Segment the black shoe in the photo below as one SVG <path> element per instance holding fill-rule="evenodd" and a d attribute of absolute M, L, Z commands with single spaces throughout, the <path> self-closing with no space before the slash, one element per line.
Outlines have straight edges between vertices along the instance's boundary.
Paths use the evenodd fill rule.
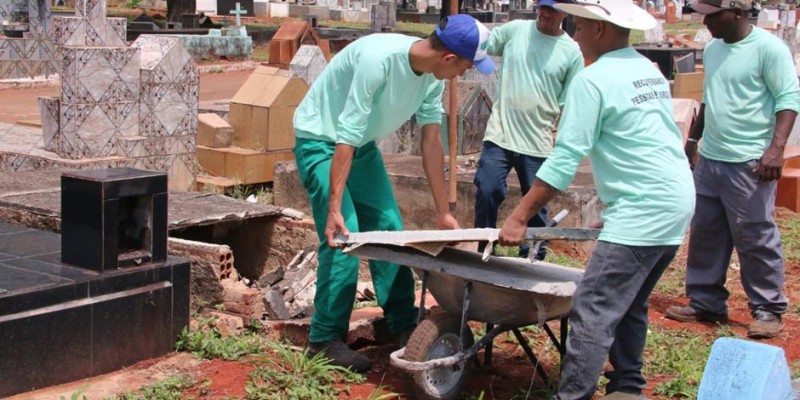
<path fill-rule="evenodd" d="M 345 343 L 340 340 L 333 340 L 329 341 L 316 343 L 309 343 L 307 354 L 308 358 L 312 358 L 319 353 L 323 353 L 325 357 L 331 360 L 331 364 L 351 369 L 356 372 L 366 372 L 371 368 L 372 362 L 369 358 L 349 348 Z"/>

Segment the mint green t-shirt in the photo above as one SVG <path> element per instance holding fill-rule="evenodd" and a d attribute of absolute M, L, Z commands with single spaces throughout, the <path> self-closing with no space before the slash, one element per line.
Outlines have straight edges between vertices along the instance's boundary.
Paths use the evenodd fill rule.
<path fill-rule="evenodd" d="M 779 38 L 758 27 L 752 27 L 750 34 L 739 42 L 728 44 L 719 39 L 713 40 L 707 45 L 703 55 L 705 120 L 700 154 L 705 158 L 726 162 L 739 163 L 761 158 L 772 139 L 776 120 L 775 114 L 782 110 L 791 110 L 796 112 L 800 111 L 800 93 L 797 75 L 789 49 Z"/>
<path fill-rule="evenodd" d="M 519 153 L 537 157 L 547 157 L 552 150 L 553 144 L 552 130 L 564 101 L 567 86 L 576 73 L 583 68 L 584 61 L 578 46 L 568 35 L 550 36 L 539 32 L 534 21 L 516 20 L 492 29 L 487 53 L 503 57 L 495 102 L 486 129 L 484 140 Z"/>
<path fill-rule="evenodd" d="M 398 34 L 372 34 L 353 42 L 336 55 L 313 85 L 297 109 L 294 116 L 294 130 L 297 138 L 317 140 L 339 143 L 360 147 L 378 138 L 391 134 L 415 113 L 420 125 L 441 123 L 443 110 L 441 100 L 444 84 L 429 73 L 418 75 L 410 68 L 409 53 L 411 45 L 421 39 Z"/>
<path fill-rule="evenodd" d="M 673 119 L 672 101 L 668 82 L 650 60 L 629 47 L 607 53 L 576 75 L 569 88 L 554 150 L 538 172 L 536 176 L 559 190 L 566 190 L 573 178 L 582 158 L 587 155 L 591 162 L 594 179 L 599 197 L 606 207 L 601 216 L 605 224 L 598 239 L 618 244 L 639 246 L 676 245 L 681 244 L 694 211 L 695 195 L 693 179 L 682 145 L 681 135 Z"/>

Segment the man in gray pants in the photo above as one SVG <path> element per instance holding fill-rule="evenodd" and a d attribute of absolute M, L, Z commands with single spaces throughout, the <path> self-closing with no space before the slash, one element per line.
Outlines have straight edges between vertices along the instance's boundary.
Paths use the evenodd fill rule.
<path fill-rule="evenodd" d="M 729 294 L 724 285 L 733 249 L 737 250 L 741 268 L 741 279 L 755 321 L 749 325 L 748 338 L 773 338 L 782 328 L 781 315 L 787 310 L 787 300 L 782 293 L 784 282 L 784 265 L 779 232 L 773 217 L 777 181 L 782 173 L 783 151 L 800 106 L 800 92 L 794 64 L 787 46 L 775 36 L 748 23 L 746 11 L 750 6 L 747 0 L 699 0 L 692 8 L 705 15 L 704 22 L 715 39 L 708 44 L 704 53 L 705 78 L 703 103 L 684 149 L 693 166 L 699 139 L 703 139 L 694 173 L 697 198 L 695 214 L 691 224 L 686 277 L 686 292 L 690 299 L 689 305 L 668 307 L 666 317 L 684 322 L 693 321 L 723 322 L 727 320 L 727 299 Z"/>
<path fill-rule="evenodd" d="M 657 25 L 654 18 L 629 0 L 594 0 L 590 2 L 556 3 L 555 8 L 574 15 L 577 28 L 574 37 L 586 60 L 593 62 L 574 77 L 569 87 L 554 149 L 538 171 L 533 186 L 505 222 L 499 235 L 500 245 L 517 245 L 522 242 L 528 221 L 547 201 L 568 188 L 582 159 L 590 158 L 598 195 L 606 207 L 602 213 L 603 227 L 585 272 L 573 295 L 570 317 L 570 328 L 557 399 L 562 400 L 587 400 L 593 397 L 607 357 L 614 370 L 605 374 L 609 380 L 605 391 L 640 395 L 647 384 L 641 372 L 648 322 L 648 299 L 659 278 L 670 263 L 683 240 L 694 208 L 695 193 L 689 164 L 683 151 L 680 132 L 674 122 L 669 83 L 653 64 L 629 45 L 630 29 L 647 30 Z"/>

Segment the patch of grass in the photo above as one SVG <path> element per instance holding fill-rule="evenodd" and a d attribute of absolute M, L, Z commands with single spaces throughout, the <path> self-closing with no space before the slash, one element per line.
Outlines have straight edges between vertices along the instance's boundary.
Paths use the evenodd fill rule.
<path fill-rule="evenodd" d="M 88 400 L 87 396 L 83 395 L 83 393 L 87 388 L 87 386 L 82 386 L 79 390 L 75 392 L 70 395 L 69 399 L 63 396 L 60 396 L 60 400 Z"/>
<path fill-rule="evenodd" d="M 697 32 L 705 27 L 705 25 L 701 23 L 683 22 L 671 24 L 664 24 L 664 30 L 665 34 L 688 34 L 692 36 Z"/>
<path fill-rule="evenodd" d="M 508 247 L 499 245 L 495 247 L 495 255 L 501 257 L 519 257 L 519 248 L 515 246 L 510 246 Z"/>
<path fill-rule="evenodd" d="M 157 382 L 150 386 L 145 387 L 136 392 L 129 392 L 125 394 L 108 398 L 105 400 L 184 400 L 193 399 L 193 397 L 185 397 L 183 393 L 198 383 L 196 379 L 190 375 L 186 374 L 182 374 Z"/>
<path fill-rule="evenodd" d="M 257 203 L 275 205 L 274 193 L 270 187 L 259 185 L 248 185 L 236 184 L 228 190 L 226 194 L 231 197 L 241 200 L 245 200 L 252 195 L 256 197 Z"/>
<path fill-rule="evenodd" d="M 335 387 L 334 383 L 352 383 L 359 384 L 365 381 L 364 377 L 348 369 L 330 364 L 330 360 L 326 359 L 322 353 L 316 355 L 312 358 L 308 358 L 304 353 L 294 350 L 287 345 L 270 343 L 271 348 L 275 351 L 276 356 L 258 358 L 260 363 L 250 374 L 246 388 L 247 399 L 276 400 L 337 399 L 342 394 L 348 394 L 348 387 L 340 388 Z"/>
<path fill-rule="evenodd" d="M 435 24 L 414 23 L 410 22 L 397 22 L 395 30 L 397 32 L 425 38 L 433 32 L 435 28 Z"/>
<path fill-rule="evenodd" d="M 558 390 L 558 382 L 552 379 L 546 384 L 542 384 L 541 381 L 536 382 L 536 378 L 537 374 L 534 372 L 529 382 L 526 383 L 526 387 L 520 389 L 519 393 L 511 397 L 511 400 L 522 400 L 545 399 L 553 398 Z M 560 366 L 557 364 L 550 368 L 546 368 L 548 376 L 553 377 L 558 376 Z"/>
<path fill-rule="evenodd" d="M 578 258 L 572 257 L 560 252 L 553 251 L 552 249 L 549 249 L 544 261 L 562 266 L 578 268 L 585 269 L 586 262 Z"/>
<path fill-rule="evenodd" d="M 686 277 L 685 265 L 679 265 L 674 263 L 668 267 L 656 285 L 655 291 L 671 297 L 682 297 L 685 293 L 685 275 Z"/>
<path fill-rule="evenodd" d="M 791 218 L 780 218 L 776 219 L 780 230 L 783 253 L 786 260 L 793 263 L 800 263 L 800 217 L 793 217 Z"/>
<path fill-rule="evenodd" d="M 800 361 L 795 361 L 791 363 L 791 379 L 794 380 L 800 378 Z"/>
<path fill-rule="evenodd" d="M 252 60 L 255 62 L 269 62 L 269 48 L 263 47 L 254 47 L 252 53 Z"/>
<path fill-rule="evenodd" d="M 184 328 L 179 337 L 176 346 L 178 351 L 192 352 L 197 358 L 212 359 L 237 360 L 249 355 L 263 354 L 264 344 L 263 339 L 252 331 L 246 331 L 238 336 L 230 336 L 224 337 L 215 326 L 215 318 L 198 318 L 198 327 L 195 331 Z"/>
<path fill-rule="evenodd" d="M 654 393 L 669 398 L 696 398 L 699 384 L 711 346 L 712 341 L 694 332 L 685 330 L 677 331 L 671 331 L 652 326 L 647 339 L 645 362 L 643 373 L 652 376 L 663 376 L 667 378 L 655 388 Z"/>

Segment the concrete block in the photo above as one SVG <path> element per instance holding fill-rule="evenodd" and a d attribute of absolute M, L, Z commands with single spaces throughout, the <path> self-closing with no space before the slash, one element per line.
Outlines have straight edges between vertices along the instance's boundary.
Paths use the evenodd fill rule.
<path fill-rule="evenodd" d="M 715 341 L 701 380 L 698 392 L 698 400 L 724 400 L 737 399 L 760 400 L 789 400 L 792 396 L 791 380 L 787 362 L 783 349 L 775 346 L 740 339 L 728 338 L 720 338 Z"/>
<path fill-rule="evenodd" d="M 197 144 L 212 148 L 228 147 L 232 144 L 233 136 L 233 128 L 224 120 L 219 115 L 212 113 L 203 113 L 198 115 Z"/>

